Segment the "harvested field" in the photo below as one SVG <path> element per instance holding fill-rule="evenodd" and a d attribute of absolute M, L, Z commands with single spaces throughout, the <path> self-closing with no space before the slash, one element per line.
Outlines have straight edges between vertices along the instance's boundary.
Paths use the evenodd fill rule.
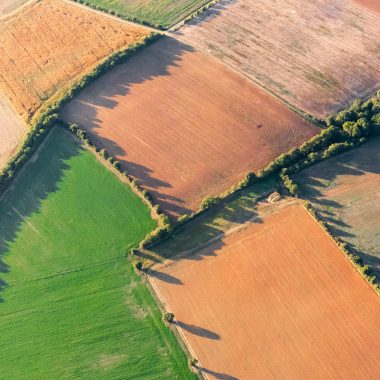
<path fill-rule="evenodd" d="M 352 103 L 355 98 L 364 98 L 374 93 L 380 86 L 380 28 L 379 15 L 367 8 L 351 0 L 319 0 L 315 1 L 291 0 L 277 0 L 269 3 L 265 0 L 223 0 L 178 31 L 177 36 L 187 43 L 210 53 L 296 107 L 318 117 L 323 117 L 334 113 Z"/>
<path fill-rule="evenodd" d="M 167 28 L 179 22 L 206 4 L 210 2 L 210 0 L 134 0 L 123 1 L 121 0 L 88 0 L 87 2 L 92 5 L 96 6 L 108 11 L 112 11 L 122 17 L 130 20 L 131 19 L 140 22 L 146 23 L 150 25 L 162 28 Z"/>
<path fill-rule="evenodd" d="M 380 369 L 379 355 L 380 351 L 380 298 L 328 236 L 302 206 L 293 204 L 265 218 L 261 221 L 208 246 L 195 256 L 189 256 L 167 266 L 155 268 L 151 275 L 151 281 L 158 291 L 167 308 L 175 314 L 178 326 L 199 359 L 208 379 L 337 379 L 377 379 Z"/>
<path fill-rule="evenodd" d="M 365 264 L 369 265 L 376 274 L 380 276 L 380 139 L 378 138 L 358 148 L 316 165 L 296 175 L 294 179 L 299 184 L 302 196 L 311 202 L 319 213 L 329 224 L 332 228 L 333 232 L 349 243 L 362 259 Z"/>
<path fill-rule="evenodd" d="M 81 76 L 90 70 L 100 61 L 114 51 L 122 49 L 133 43 L 140 41 L 148 33 L 145 29 L 128 25 L 124 23 L 90 12 L 65 2 L 57 0 L 43 0 L 29 3 L 19 11 L 1 20 L 0 27 L 0 91 L 4 93 L 11 102 L 17 111 L 24 119 L 28 119 L 40 106 L 47 99 L 55 93 L 69 84 L 72 80 Z"/>
<path fill-rule="evenodd" d="M 12 108 L 6 99 L 0 95 L 0 161 L 0 169 L 14 151 L 19 143 L 27 128 L 20 118 L 16 115 Z"/>
<path fill-rule="evenodd" d="M 25 4 L 28 0 L 1 0 L 0 3 L 0 16 L 7 14 L 15 10 Z"/>
<path fill-rule="evenodd" d="M 217 195 L 239 182 L 248 171 L 261 169 L 277 156 L 319 132 L 318 128 L 310 124 L 276 100 L 215 60 L 171 38 L 163 38 L 140 53 L 91 84 L 63 109 L 62 118 L 68 122 L 76 123 L 88 131 L 97 145 L 106 149 L 121 162 L 123 168 L 153 194 L 164 210 L 175 217 L 198 209 L 202 199 L 209 195 Z"/>
<path fill-rule="evenodd" d="M 2 379 L 125 379 L 126 375 L 131 379 L 165 379 L 186 380 L 195 379 L 188 367 L 186 358 L 172 332 L 162 323 L 162 315 L 146 286 L 134 272 L 124 256 L 132 246 L 136 246 L 155 225 L 146 206 L 128 186 L 122 182 L 87 150 L 83 148 L 73 136 L 61 128 L 55 128 L 47 138 L 46 142 L 29 162 L 26 170 L 18 176 L 13 188 L 5 196 L 0 205 L 0 364 Z"/>

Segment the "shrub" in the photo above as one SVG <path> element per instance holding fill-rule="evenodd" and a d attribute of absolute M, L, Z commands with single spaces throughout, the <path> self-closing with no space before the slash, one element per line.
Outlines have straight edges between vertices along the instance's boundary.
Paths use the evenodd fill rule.
<path fill-rule="evenodd" d="M 200 211 L 201 209 L 203 211 L 208 209 L 213 206 L 217 205 L 221 201 L 220 197 L 207 196 L 201 203 L 200 207 Z"/>
<path fill-rule="evenodd" d="M 164 321 L 168 322 L 169 323 L 173 323 L 174 319 L 174 314 L 170 312 L 166 312 L 163 317 Z"/>
<path fill-rule="evenodd" d="M 143 270 L 143 265 L 141 261 L 137 261 L 135 264 L 135 269 L 140 272 Z"/>

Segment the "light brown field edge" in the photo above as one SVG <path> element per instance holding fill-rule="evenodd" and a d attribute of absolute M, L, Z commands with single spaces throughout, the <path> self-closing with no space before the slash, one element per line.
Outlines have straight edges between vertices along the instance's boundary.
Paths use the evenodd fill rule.
<path fill-rule="evenodd" d="M 293 204 L 286 207 L 253 223 L 198 252 L 196 257 L 191 256 L 154 268 L 150 280 L 167 310 L 174 312 L 180 330 L 202 365 L 205 376 L 210 379 L 226 378 L 231 379 L 296 379 L 303 378 L 324 379 L 337 378 L 376 379 L 380 369 L 378 357 L 380 353 L 380 298 L 333 241 L 308 213 L 302 205 Z"/>
<path fill-rule="evenodd" d="M 91 84 L 63 109 L 61 116 L 66 122 L 75 123 L 87 131 L 98 147 L 106 149 L 121 162 L 122 167 L 152 193 L 164 211 L 174 217 L 197 210 L 203 198 L 210 195 L 218 195 L 240 181 L 248 171 L 255 171 L 264 167 L 277 156 L 300 144 L 319 132 L 319 128 L 309 123 L 247 80 L 230 70 L 213 58 L 171 38 L 163 37 L 162 39 Z"/>
<path fill-rule="evenodd" d="M 378 41 L 380 33 L 379 14 L 351 0 L 344 1 L 340 0 L 305 1 L 301 0 L 277 0 L 269 3 L 265 0 L 222 0 L 177 31 L 176 36 L 186 43 L 213 55 L 298 109 L 320 118 L 333 114 L 349 105 L 356 98 L 366 98 L 374 93 L 380 86 L 380 46 Z"/>

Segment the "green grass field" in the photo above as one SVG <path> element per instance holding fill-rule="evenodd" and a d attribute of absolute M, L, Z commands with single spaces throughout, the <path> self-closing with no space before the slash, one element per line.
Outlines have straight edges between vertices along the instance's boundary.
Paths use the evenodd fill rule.
<path fill-rule="evenodd" d="M 124 255 L 128 248 L 137 244 L 155 225 L 145 205 L 132 191 L 98 161 L 93 154 L 80 146 L 67 131 L 57 127 L 48 138 L 37 159 L 26 167 L 12 190 L 0 204 L 0 278 L 3 289 L 0 293 L 0 379 L 61 379 L 65 378 L 112 379 L 194 379 L 187 366 L 187 360 L 173 334 L 161 321 L 161 314 L 145 285 L 132 270 Z"/>
<path fill-rule="evenodd" d="M 219 237 L 227 231 L 240 225 L 252 219 L 259 218 L 256 211 L 258 199 L 278 189 L 278 182 L 274 177 L 269 177 L 243 190 L 228 198 L 220 204 L 205 212 L 187 223 L 177 231 L 169 238 L 151 249 L 143 252 L 134 259 L 142 261 L 145 266 L 149 267 L 159 262 L 163 262 L 165 259 L 198 251 L 205 244 L 211 240 Z"/>
<path fill-rule="evenodd" d="M 144 22 L 150 25 L 163 28 L 169 28 L 194 12 L 206 4 L 210 2 L 210 0 L 179 0 L 175 1 L 171 0 L 131 0 L 127 1 L 123 0 L 87 0 L 87 3 L 99 7 L 104 10 L 112 11 L 122 17 L 130 20 L 134 20 L 138 22 Z"/>

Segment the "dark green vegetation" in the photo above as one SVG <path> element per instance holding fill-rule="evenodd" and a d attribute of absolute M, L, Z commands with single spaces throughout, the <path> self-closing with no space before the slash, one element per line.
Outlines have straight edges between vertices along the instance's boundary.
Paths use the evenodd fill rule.
<path fill-rule="evenodd" d="M 155 225 L 146 206 L 132 191 L 98 161 L 93 154 L 79 145 L 71 134 L 60 128 L 55 128 L 42 147 L 14 183 L 14 187 L 0 204 L 0 275 L 2 287 L 0 309 L 0 377 L 9 379 L 106 378 L 156 379 L 160 378 L 189 379 L 194 378 L 187 366 L 186 358 L 172 333 L 163 323 L 161 314 L 148 290 L 125 259 L 125 255 L 130 248 L 137 245 Z"/>
<path fill-rule="evenodd" d="M 91 7 L 131 21 L 137 22 L 162 29 L 166 29 L 172 26 L 191 15 L 198 10 L 210 2 L 210 0 L 131 0 L 127 1 L 123 0 L 73 0 Z"/>
<path fill-rule="evenodd" d="M 165 259 L 186 253 L 195 252 L 211 240 L 218 238 L 227 231 L 248 221 L 257 219 L 256 209 L 258 200 L 274 191 L 278 188 L 278 181 L 273 177 L 268 177 L 244 189 L 239 191 L 222 201 L 214 207 L 198 215 L 175 230 L 170 237 L 159 244 L 148 250 L 141 252 L 137 252 L 134 256 L 135 260 L 141 261 L 146 268 L 157 262 L 161 262 Z"/>

